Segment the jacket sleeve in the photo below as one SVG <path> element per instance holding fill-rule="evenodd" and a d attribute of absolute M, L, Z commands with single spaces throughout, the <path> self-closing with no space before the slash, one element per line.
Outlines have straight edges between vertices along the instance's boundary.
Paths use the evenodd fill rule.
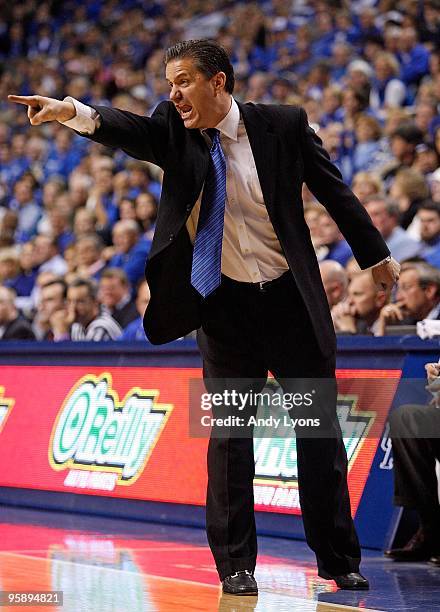
<path fill-rule="evenodd" d="M 389 250 L 379 231 L 374 226 L 367 212 L 358 199 L 343 181 L 340 172 L 332 163 L 327 152 L 322 145 L 322 141 L 308 124 L 306 112 L 300 108 L 300 123 L 301 145 L 304 163 L 305 181 L 309 189 L 327 210 L 336 223 L 349 244 L 357 261 L 362 269 L 372 266 L 384 259 L 390 254 Z"/>
<path fill-rule="evenodd" d="M 169 115 L 171 107 L 169 102 L 162 102 L 155 110 L 151 117 L 142 116 L 130 112 L 103 106 L 93 106 L 100 116 L 100 125 L 93 134 L 87 137 L 94 141 L 113 148 L 120 148 L 129 155 L 138 159 L 148 161 L 157 165 L 163 167 L 169 140 Z"/>

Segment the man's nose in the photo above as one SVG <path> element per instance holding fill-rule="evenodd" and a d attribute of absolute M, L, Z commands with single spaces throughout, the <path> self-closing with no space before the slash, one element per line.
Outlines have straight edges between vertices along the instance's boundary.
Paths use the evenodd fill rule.
<path fill-rule="evenodd" d="M 171 88 L 170 95 L 170 100 L 174 101 L 178 101 L 181 97 L 181 93 L 178 87 L 174 86 Z"/>

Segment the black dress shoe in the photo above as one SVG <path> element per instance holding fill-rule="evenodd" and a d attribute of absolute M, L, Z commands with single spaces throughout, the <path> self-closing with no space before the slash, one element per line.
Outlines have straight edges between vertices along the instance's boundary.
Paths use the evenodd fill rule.
<path fill-rule="evenodd" d="M 369 590 L 369 581 L 359 573 L 355 572 L 339 575 L 332 575 L 322 571 L 321 571 L 317 574 L 321 577 L 328 580 L 334 580 L 336 584 L 340 589 L 351 590 Z"/>
<path fill-rule="evenodd" d="M 243 570 L 226 577 L 223 581 L 223 592 L 226 593 L 236 595 L 258 595 L 258 590 L 257 583 L 253 575 L 253 573 L 248 570 Z"/>
<path fill-rule="evenodd" d="M 440 554 L 433 556 L 429 559 L 428 563 L 429 562 L 432 565 L 439 567 L 440 567 Z"/>
<path fill-rule="evenodd" d="M 384 552 L 385 556 L 396 561 L 407 562 L 414 562 L 427 561 L 434 555 L 435 555 L 438 549 L 435 539 L 428 534 L 421 528 L 419 529 L 404 547 L 392 549 Z"/>

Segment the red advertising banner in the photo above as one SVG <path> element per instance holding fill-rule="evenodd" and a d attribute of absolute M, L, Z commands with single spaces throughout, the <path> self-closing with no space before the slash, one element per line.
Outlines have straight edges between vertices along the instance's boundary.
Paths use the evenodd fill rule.
<path fill-rule="evenodd" d="M 68 492 L 183 504 L 203 505 L 205 500 L 207 438 L 191 438 L 189 426 L 190 381 L 201 376 L 199 368 L 59 366 L 0 366 L 0 486 Z M 349 461 L 349 482 L 353 513 L 357 509 L 400 376 L 400 370 L 340 370 L 338 374 L 339 390 L 338 411 Z M 256 467 L 255 488 L 256 509 L 265 511 L 300 514 L 297 481 L 296 444 L 294 435 L 286 438 L 262 437 L 254 441 Z"/>

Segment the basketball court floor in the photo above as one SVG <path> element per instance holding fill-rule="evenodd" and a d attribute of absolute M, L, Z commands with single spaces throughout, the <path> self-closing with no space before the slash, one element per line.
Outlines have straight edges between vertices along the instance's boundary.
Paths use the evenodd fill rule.
<path fill-rule="evenodd" d="M 140 522 L 9 507 L 1 507 L 0 512 L 0 591 L 63 591 L 63 605 L 52 607 L 35 606 L 3 606 L 1 610 L 59 610 L 63 612 L 176 612 L 190 611 L 213 612 L 259 611 L 264 612 L 335 612 L 361 610 L 440 612 L 440 569 L 426 564 L 398 564 L 386 559 L 377 551 L 364 551 L 363 572 L 371 581 L 371 590 L 367 592 L 338 591 L 333 583 L 318 578 L 312 554 L 303 542 L 269 537 L 259 537 L 259 561 L 256 573 L 260 591 L 258 597 L 222 596 L 215 570 L 203 530 Z"/>

